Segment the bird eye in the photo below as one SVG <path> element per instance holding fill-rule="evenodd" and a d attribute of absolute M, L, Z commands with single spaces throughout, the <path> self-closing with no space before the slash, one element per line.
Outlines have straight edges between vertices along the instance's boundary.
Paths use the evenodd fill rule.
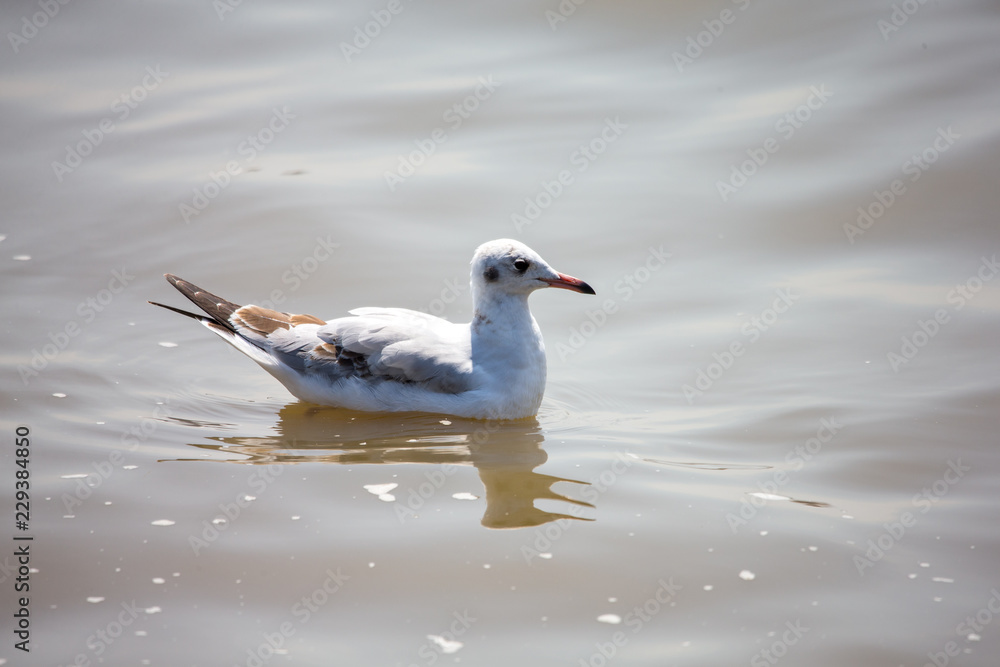
<path fill-rule="evenodd" d="M 523 273 L 527 270 L 530 265 L 528 261 L 522 258 L 519 258 L 514 261 L 514 267 L 518 272 Z"/>

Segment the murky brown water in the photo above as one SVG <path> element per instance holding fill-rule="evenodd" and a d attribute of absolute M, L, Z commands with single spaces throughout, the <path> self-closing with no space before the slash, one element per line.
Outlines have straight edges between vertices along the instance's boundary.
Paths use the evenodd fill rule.
<path fill-rule="evenodd" d="M 221 0 L 212 3 L 4 3 L 0 178 L 4 207 L 0 253 L 4 302 L 4 533 L 0 659 L 11 665 L 623 665 L 993 666 L 1000 646 L 1000 530 L 997 526 L 1000 296 L 998 10 L 991 2 L 495 3 L 379 2 L 354 6 Z M 502 425 L 429 415 L 365 415 L 298 404 L 271 378 L 197 325 L 147 305 L 146 299 L 182 303 L 160 274 L 174 272 L 228 298 L 333 318 L 358 305 L 406 306 L 461 320 L 469 317 L 468 261 L 476 244 L 507 235 L 526 241 L 558 268 L 592 283 L 598 297 L 543 292 L 531 300 L 549 350 L 549 387 L 538 419 Z M 16 548 L 30 543 L 30 654 L 16 649 L 19 602 Z M 18 424 L 30 429 L 29 529 L 15 524 Z"/>

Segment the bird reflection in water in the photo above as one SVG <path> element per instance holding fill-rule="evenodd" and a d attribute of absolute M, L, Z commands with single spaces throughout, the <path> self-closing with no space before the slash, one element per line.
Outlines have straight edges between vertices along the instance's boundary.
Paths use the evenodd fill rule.
<path fill-rule="evenodd" d="M 271 437 L 212 437 L 213 443 L 192 444 L 196 447 L 245 457 L 224 462 L 255 465 L 319 462 L 345 464 L 398 464 L 405 463 L 471 465 L 477 469 L 486 492 L 486 508 L 481 524 L 495 529 L 537 526 L 560 519 L 593 520 L 572 514 L 546 511 L 535 506 L 535 500 L 561 501 L 579 507 L 593 508 L 592 504 L 560 494 L 551 488 L 557 481 L 585 485 L 585 482 L 538 473 L 533 470 L 547 461 L 547 455 L 542 446 L 544 438 L 538 421 L 533 418 L 511 421 L 485 421 L 416 413 L 398 414 L 364 413 L 297 402 L 286 405 L 279 413 L 278 435 Z M 201 459 L 177 459 L 183 461 L 205 461 Z"/>

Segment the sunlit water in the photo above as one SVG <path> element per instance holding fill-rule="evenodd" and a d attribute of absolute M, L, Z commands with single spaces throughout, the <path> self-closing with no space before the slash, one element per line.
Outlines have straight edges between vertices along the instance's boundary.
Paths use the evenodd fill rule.
<path fill-rule="evenodd" d="M 991 2 L 653 3 L 262 3 L 4 3 L 2 227 L 6 535 L 30 536 L 30 655 L 5 630 L 0 651 L 7 664 L 295 665 L 811 665 L 995 665 L 1000 639 L 1000 531 L 997 527 L 998 329 L 998 11 Z M 498 424 L 432 415 L 367 415 L 296 403 L 272 378 L 194 323 L 145 304 L 148 299 L 183 305 L 161 274 L 170 271 L 231 299 L 330 318 L 362 305 L 406 306 L 461 320 L 469 318 L 468 262 L 475 245 L 498 236 L 521 238 L 557 268 L 592 283 L 596 298 L 554 290 L 531 297 L 549 352 L 549 388 L 537 419 Z M 30 527 L 15 529 L 16 426 L 30 428 Z M 19 607 L 12 540 L 0 561 L 5 629 Z"/>

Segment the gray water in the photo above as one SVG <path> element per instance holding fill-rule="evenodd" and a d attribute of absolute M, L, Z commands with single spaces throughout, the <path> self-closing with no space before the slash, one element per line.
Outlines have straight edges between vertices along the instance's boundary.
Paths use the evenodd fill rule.
<path fill-rule="evenodd" d="M 2 222 L 4 507 L 0 659 L 11 665 L 624 665 L 993 666 L 1000 648 L 1000 531 L 997 527 L 1000 292 L 997 288 L 1000 14 L 991 2 L 476 3 L 382 2 L 355 4 L 219 2 L 212 3 L 8 2 L 2 7 Z M 190 321 L 145 303 L 185 304 L 160 275 L 173 272 L 231 300 L 332 318 L 364 305 L 409 307 L 468 321 L 468 262 L 477 244 L 500 236 L 521 239 L 559 269 L 594 285 L 596 298 L 552 290 L 531 297 L 550 357 L 546 398 L 536 419 L 499 424 L 420 414 L 373 415 L 300 404 L 258 367 Z M 19 599 L 14 536 L 30 536 L 29 654 L 16 648 Z M 18 425 L 30 431 L 30 522 L 24 531 L 15 524 Z"/>

